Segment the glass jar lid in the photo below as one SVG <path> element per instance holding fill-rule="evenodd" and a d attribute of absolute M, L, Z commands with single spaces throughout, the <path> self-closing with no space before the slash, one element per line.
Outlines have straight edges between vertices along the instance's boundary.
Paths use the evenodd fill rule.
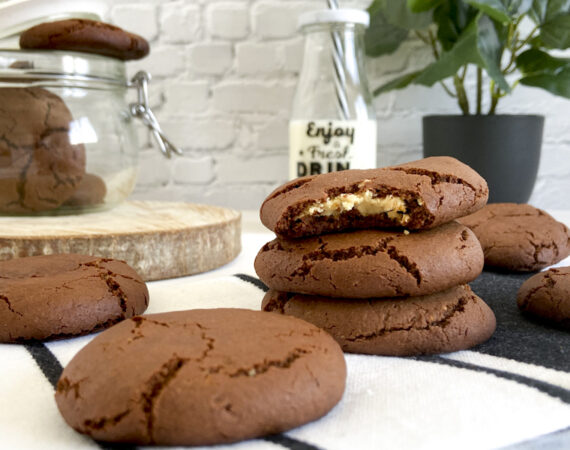
<path fill-rule="evenodd" d="M 0 50 L 0 85 L 19 83 L 34 83 L 45 86 L 67 86 L 71 85 L 79 87 L 88 84 L 94 88 L 91 84 L 98 83 L 107 83 L 127 87 L 125 65 L 123 61 L 109 57 L 92 54 L 66 51 L 44 50 Z"/>
<path fill-rule="evenodd" d="M 125 65 L 123 61 L 110 57 L 84 53 L 63 51 L 45 50 L 0 50 L 0 88 L 21 87 L 69 87 L 107 90 L 111 89 L 122 90 L 133 88 L 137 90 L 138 101 L 129 105 L 131 115 L 140 119 L 149 129 L 162 153 L 169 159 L 173 153 L 181 154 L 180 149 L 171 142 L 164 134 L 150 107 L 148 89 L 148 85 L 151 78 L 149 73 L 140 70 L 129 82 L 126 77 Z"/>

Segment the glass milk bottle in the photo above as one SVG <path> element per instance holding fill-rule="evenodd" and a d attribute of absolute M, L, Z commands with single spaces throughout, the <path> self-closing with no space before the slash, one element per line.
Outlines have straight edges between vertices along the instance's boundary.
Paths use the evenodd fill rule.
<path fill-rule="evenodd" d="M 300 15 L 299 26 L 305 35 L 304 60 L 294 100 L 289 127 L 289 178 L 357 168 L 364 169 L 376 167 L 376 123 L 372 100 L 363 66 L 364 58 L 363 33 L 369 22 L 369 15 L 364 11 L 352 9 L 313 11 Z"/>

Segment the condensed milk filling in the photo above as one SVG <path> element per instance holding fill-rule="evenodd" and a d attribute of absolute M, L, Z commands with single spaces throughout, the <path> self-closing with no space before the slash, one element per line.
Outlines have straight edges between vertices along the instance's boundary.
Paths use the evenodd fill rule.
<path fill-rule="evenodd" d="M 308 216 L 338 216 L 343 213 L 356 209 L 363 216 L 369 216 L 384 213 L 391 219 L 402 225 L 406 225 L 410 219 L 406 201 L 399 197 L 391 195 L 380 197 L 374 197 L 374 192 L 370 190 L 366 190 L 358 193 L 344 193 L 337 196 L 331 197 L 322 202 L 316 202 L 309 205 L 299 214 L 298 218 L 302 218 Z M 419 199 L 417 204 L 421 204 Z"/>

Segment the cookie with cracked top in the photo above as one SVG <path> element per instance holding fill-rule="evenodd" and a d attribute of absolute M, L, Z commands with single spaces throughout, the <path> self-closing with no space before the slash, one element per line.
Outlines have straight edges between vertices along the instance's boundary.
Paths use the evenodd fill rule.
<path fill-rule="evenodd" d="M 520 310 L 527 315 L 540 320 L 546 321 L 564 328 L 570 329 L 570 267 L 561 267 L 550 269 L 532 276 L 521 285 L 517 295 L 517 303 Z"/>
<path fill-rule="evenodd" d="M 279 187 L 268 196 L 261 206 L 260 215 L 263 224 L 278 235 L 290 238 L 295 238 L 353 229 L 370 228 L 403 227 L 416 230 L 433 228 L 456 218 L 473 213 L 485 205 L 488 198 L 488 187 L 484 179 L 468 166 L 451 157 L 433 157 L 400 165 L 378 169 L 360 170 L 349 170 L 299 178 Z"/>
<path fill-rule="evenodd" d="M 485 266 L 516 272 L 527 272 L 536 271 L 558 262 L 570 255 L 570 230 L 564 225 L 545 212 L 528 204 L 502 203 L 488 204 L 481 210 L 469 216 L 459 219 L 460 222 L 472 229 L 481 243 L 485 256 Z"/>
<path fill-rule="evenodd" d="M 456 222 L 450 222 L 437 228 L 420 232 L 373 230 L 373 229 L 331 234 L 307 238 L 290 240 L 278 238 L 268 243 L 259 251 L 254 264 L 258 276 L 269 287 L 280 291 L 349 298 L 364 298 L 421 295 L 432 293 L 474 280 L 481 273 L 483 266 L 483 253 L 480 245 L 472 231 Z"/>
<path fill-rule="evenodd" d="M 73 118 L 70 111 L 60 97 L 43 88 L 34 87 L 30 88 L 0 88 L 0 212 L 9 213 L 24 213 L 53 210 L 58 207 L 72 195 L 79 185 L 85 173 L 85 147 L 81 144 L 71 144 L 69 133 Z"/>
<path fill-rule="evenodd" d="M 124 319 L 144 312 L 148 305 L 149 296 L 146 285 L 134 270 L 123 261 L 75 254 L 24 257 L 0 262 L 0 342 L 17 342 L 29 340 L 44 340 L 64 338 L 87 334 L 110 326 Z"/>
<path fill-rule="evenodd" d="M 397 298 L 369 299 L 365 300 L 343 299 L 287 293 L 270 290 L 265 296 L 262 303 L 262 310 L 294 316 L 310 322 L 330 333 L 337 341 L 345 352 L 395 356 L 407 356 L 442 353 L 468 349 L 489 339 L 495 330 L 496 322 L 494 314 L 485 302 L 472 292 L 468 285 L 460 285 L 445 291 L 425 296 L 411 297 L 405 299 Z"/>
<path fill-rule="evenodd" d="M 149 44 L 143 37 L 126 31 L 118 27 L 102 22 L 84 19 L 67 19 L 58 21 L 42 23 L 23 32 L 20 36 L 20 45 L 21 49 L 58 50 L 66 50 L 98 54 L 124 60 L 132 60 L 144 58 L 149 52 Z"/>
<path fill-rule="evenodd" d="M 129 319 L 100 334 L 77 354 L 64 370 L 57 385 L 56 400 L 60 412 L 71 427 L 98 440 L 118 442 L 129 442 L 141 445 L 209 445 L 234 442 L 282 432 L 317 419 L 326 414 L 342 398 L 346 377 L 346 367 L 343 354 L 339 346 L 329 334 L 311 324 L 296 318 L 243 309 L 204 309 L 155 314 Z"/>

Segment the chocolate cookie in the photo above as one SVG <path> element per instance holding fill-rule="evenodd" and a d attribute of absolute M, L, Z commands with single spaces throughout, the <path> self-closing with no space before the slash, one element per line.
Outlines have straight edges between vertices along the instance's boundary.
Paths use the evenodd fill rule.
<path fill-rule="evenodd" d="M 487 203 L 488 189 L 485 180 L 469 167 L 450 157 L 433 157 L 397 166 L 368 170 L 349 170 L 299 178 L 276 189 L 262 204 L 260 214 L 262 223 L 277 234 L 285 237 L 294 238 L 350 229 L 403 226 L 409 229 L 428 229 L 476 211 Z"/>
<path fill-rule="evenodd" d="M 108 327 L 126 318 L 142 313 L 148 306 L 148 291 L 144 283 L 134 270 L 122 261 L 72 254 L 64 254 L 21 258 L 0 262 L 0 342 L 15 342 L 27 340 L 44 340 L 62 338 L 86 334 Z"/>
<path fill-rule="evenodd" d="M 63 418 L 76 430 L 103 441 L 130 442 L 142 445 L 208 445 L 232 442 L 282 432 L 324 416 L 341 398 L 345 387 L 346 369 L 343 354 L 337 343 L 324 331 L 299 319 L 243 309 L 207 309 L 165 313 L 133 318 L 113 327 L 98 336 L 78 353 L 64 370 L 57 386 L 56 401 Z"/>
<path fill-rule="evenodd" d="M 58 207 L 71 196 L 80 183 L 85 172 L 85 149 L 83 145 L 73 145 L 69 138 L 70 124 L 74 118 L 60 97 L 44 89 L 43 88 L 0 88 L 0 212 L 17 213 L 52 210 Z"/>
<path fill-rule="evenodd" d="M 474 214 L 460 219 L 459 221 L 473 230 L 483 247 L 485 258 L 485 266 L 523 272 L 536 271 L 560 261 L 570 255 L 570 232 L 565 225 L 557 221 L 547 213 L 528 204 L 498 203 L 488 205 L 483 209 Z"/>
<path fill-rule="evenodd" d="M 262 303 L 263 310 L 294 316 L 310 322 L 330 333 L 337 341 L 345 352 L 381 355 L 406 356 L 441 353 L 467 349 L 483 342 L 490 338 L 496 328 L 496 320 L 492 311 L 466 284 L 441 292 L 425 296 L 393 299 L 371 299 L 367 300 L 339 299 L 298 294 L 291 294 L 270 290 L 265 296 Z"/>
<path fill-rule="evenodd" d="M 37 25 L 23 32 L 20 37 L 20 48 L 25 49 L 39 49 L 66 50 L 98 54 L 124 60 L 133 60 L 145 57 L 149 52 L 149 44 L 145 39 L 138 35 L 127 32 L 118 27 L 109 24 L 91 20 L 81 19 L 69 19 L 52 22 L 48 22 Z"/>
<path fill-rule="evenodd" d="M 521 311 L 533 317 L 557 324 L 565 328 L 570 328 L 570 267 L 563 267 L 559 268 L 553 268 L 537 274 L 533 276 L 523 283 L 518 292 L 517 299 L 517 304 Z"/>
<path fill-rule="evenodd" d="M 316 237 L 292 240 L 278 238 L 266 244 L 257 255 L 255 262 L 255 270 L 262 281 L 269 287 L 280 291 L 349 298 L 369 298 L 429 294 L 474 280 L 481 273 L 483 266 L 483 255 L 479 242 L 469 229 L 454 221 L 434 229 L 420 232 L 368 230 L 331 234 Z"/>
<path fill-rule="evenodd" d="M 76 189 L 71 196 L 71 197 L 66 200 L 64 204 L 66 206 L 78 207 L 93 206 L 98 205 L 103 203 L 107 192 L 105 182 L 97 175 L 86 173 Z"/>

